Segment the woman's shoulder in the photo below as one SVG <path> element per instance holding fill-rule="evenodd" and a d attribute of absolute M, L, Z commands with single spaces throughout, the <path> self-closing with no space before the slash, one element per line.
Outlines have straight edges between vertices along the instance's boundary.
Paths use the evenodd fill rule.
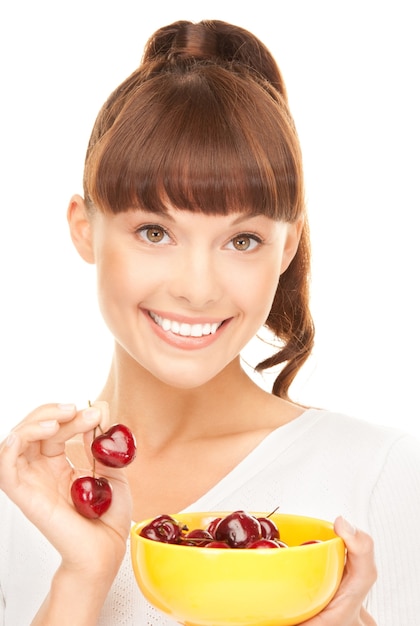
<path fill-rule="evenodd" d="M 402 436 L 409 436 L 409 434 L 400 429 L 396 426 L 391 426 L 363 417 L 357 416 L 334 410 L 314 407 L 308 407 L 303 412 L 301 417 L 312 421 L 320 427 L 331 429 L 336 432 L 342 432 L 347 435 L 364 433 L 366 436 L 391 438 L 398 438 Z"/>
<path fill-rule="evenodd" d="M 326 409 L 310 408 L 303 413 L 300 419 L 308 424 L 308 435 L 314 440 L 325 440 L 328 444 L 348 452 L 355 450 L 361 459 L 366 455 L 379 454 L 384 455 L 393 454 L 401 457 L 406 453 L 420 459 L 420 440 L 413 435 L 397 427 L 382 424 L 362 418 Z"/>

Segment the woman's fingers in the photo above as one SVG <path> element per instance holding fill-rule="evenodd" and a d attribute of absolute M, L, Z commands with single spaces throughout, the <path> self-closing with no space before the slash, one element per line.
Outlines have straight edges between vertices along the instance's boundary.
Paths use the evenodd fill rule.
<path fill-rule="evenodd" d="M 78 412 L 74 404 L 49 404 L 39 407 L 33 411 L 13 429 L 6 439 L 0 443 L 0 487 L 7 492 L 15 488 L 19 482 L 19 470 L 41 458 L 47 459 L 65 454 L 65 443 L 79 433 L 88 433 L 101 423 L 103 411 L 104 415 L 104 423 L 108 424 L 109 418 L 106 403 L 96 404 Z"/>
<path fill-rule="evenodd" d="M 70 404 L 50 403 L 39 406 L 32 411 L 20 422 L 13 428 L 14 431 L 30 423 L 53 420 L 57 420 L 61 422 L 71 420 L 75 415 L 77 411 L 75 404 Z"/>
<path fill-rule="evenodd" d="M 57 456 L 64 453 L 66 442 L 78 434 L 92 431 L 100 423 L 101 413 L 97 407 L 91 406 L 81 411 L 77 412 L 73 419 L 68 422 L 61 423 L 59 429 L 49 438 L 42 440 L 40 447 L 40 451 L 43 456 L 50 457 Z"/>
<path fill-rule="evenodd" d="M 51 457 L 58 456 L 64 452 L 65 442 L 78 434 L 88 433 L 99 425 L 105 430 L 109 422 L 109 413 L 107 403 L 103 402 L 95 402 L 90 406 L 78 412 L 74 404 L 50 404 L 39 407 L 33 411 L 12 430 L 9 442 L 18 434 L 21 442 L 21 452 L 25 452 L 28 462 L 40 455 Z"/>
<path fill-rule="evenodd" d="M 347 559 L 343 582 L 346 586 L 346 591 L 351 595 L 360 596 L 363 600 L 374 583 L 377 575 L 374 557 L 374 546 L 372 538 L 366 533 L 360 530 L 355 528 L 340 516 L 335 522 L 334 528 L 336 533 L 344 540 L 347 550 Z"/>
<path fill-rule="evenodd" d="M 376 622 L 367 612 L 363 606 L 366 597 L 376 579 L 376 569 L 374 559 L 374 547 L 372 538 L 367 534 L 351 525 L 344 518 L 340 517 L 335 520 L 334 528 L 336 533 L 344 540 L 347 550 L 346 563 L 343 578 L 335 596 L 324 610 L 313 618 L 304 622 L 305 626 L 376 626 Z"/>
<path fill-rule="evenodd" d="M 60 425 L 57 414 L 57 408 L 52 405 L 45 407 L 35 411 L 29 415 L 27 419 L 22 421 L 10 432 L 8 436 L 0 445 L 0 487 L 8 492 L 12 489 L 16 488 L 19 482 L 19 470 L 22 466 L 24 460 L 26 464 L 39 455 L 41 442 L 45 439 L 50 438 L 58 432 Z M 64 419 L 71 419 L 76 409 L 64 411 Z"/>
<path fill-rule="evenodd" d="M 88 448 L 92 438 L 94 429 L 99 427 L 100 431 L 106 431 L 110 424 L 109 407 L 107 402 L 103 401 L 96 401 L 89 404 L 89 407 L 77 412 L 72 421 L 62 423 L 58 432 L 54 437 L 43 443 L 43 453 L 48 456 L 54 456 L 61 453 L 65 443 L 79 434 L 86 435 L 85 443 Z"/>

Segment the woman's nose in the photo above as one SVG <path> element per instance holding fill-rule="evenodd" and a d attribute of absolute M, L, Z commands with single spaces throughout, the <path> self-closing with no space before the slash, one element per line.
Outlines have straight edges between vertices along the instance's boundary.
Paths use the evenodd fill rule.
<path fill-rule="evenodd" d="M 200 251 L 186 251 L 178 255 L 176 261 L 170 269 L 171 282 L 170 283 L 170 290 L 173 297 L 187 301 L 189 305 L 197 309 L 205 307 L 209 304 L 217 301 L 221 298 L 222 292 L 222 285 L 217 261 L 209 252 Z"/>

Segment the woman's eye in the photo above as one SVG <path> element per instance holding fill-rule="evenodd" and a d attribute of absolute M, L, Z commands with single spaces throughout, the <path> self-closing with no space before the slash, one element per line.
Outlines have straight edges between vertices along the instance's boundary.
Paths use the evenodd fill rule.
<path fill-rule="evenodd" d="M 150 243 L 155 243 L 157 244 L 162 242 L 166 243 L 165 238 L 169 240 L 169 236 L 167 232 L 163 227 L 156 225 L 147 225 L 140 227 L 137 231 L 141 238 L 145 240 Z"/>
<path fill-rule="evenodd" d="M 236 236 L 229 242 L 228 247 L 232 246 L 235 250 L 242 251 L 248 251 L 252 250 L 257 247 L 261 243 L 261 239 L 255 235 L 247 234 L 241 234 Z"/>

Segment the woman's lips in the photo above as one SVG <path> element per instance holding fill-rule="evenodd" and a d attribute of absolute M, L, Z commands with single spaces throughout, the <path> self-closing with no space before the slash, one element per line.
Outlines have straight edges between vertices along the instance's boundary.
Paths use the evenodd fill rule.
<path fill-rule="evenodd" d="M 232 318 L 216 321 L 187 322 L 181 319 L 177 320 L 167 318 L 163 315 L 158 314 L 149 310 L 144 312 L 149 319 L 156 334 L 166 343 L 175 347 L 187 350 L 191 350 L 204 348 L 212 344 L 219 336 L 219 332 L 227 326 Z"/>

